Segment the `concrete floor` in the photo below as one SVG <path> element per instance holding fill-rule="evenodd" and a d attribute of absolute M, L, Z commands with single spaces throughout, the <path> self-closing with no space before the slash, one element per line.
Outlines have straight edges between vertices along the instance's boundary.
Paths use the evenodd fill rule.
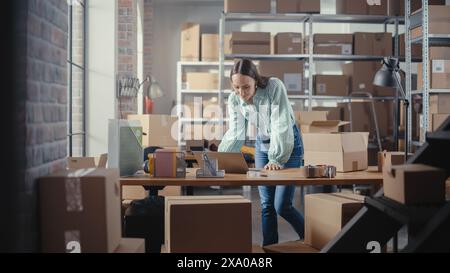
<path fill-rule="evenodd" d="M 194 195 L 242 195 L 252 201 L 252 237 L 254 245 L 262 245 L 261 211 L 259 193 L 257 187 L 246 187 L 245 189 L 241 187 L 234 188 L 224 187 L 205 187 L 201 188 L 195 188 L 195 192 Z M 298 236 L 288 222 L 287 222 L 282 218 L 278 216 L 278 222 L 279 242 L 293 241 L 299 239 Z M 304 214 L 301 195 L 301 188 L 297 186 L 294 201 L 294 207 Z M 403 228 L 399 233 L 398 240 L 399 249 L 402 249 L 407 243 L 407 229 Z M 392 239 L 388 244 L 387 248 L 388 252 L 392 252 Z M 305 188 L 305 192 L 310 193 L 312 189 L 308 188 Z"/>

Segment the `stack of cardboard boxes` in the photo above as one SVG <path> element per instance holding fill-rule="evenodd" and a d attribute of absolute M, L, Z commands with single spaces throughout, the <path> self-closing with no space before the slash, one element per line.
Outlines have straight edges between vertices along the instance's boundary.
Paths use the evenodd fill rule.
<path fill-rule="evenodd" d="M 97 253 L 132 252 L 143 252 L 144 240 L 121 239 L 121 219 L 119 173 L 118 169 L 106 169 L 84 169 L 63 171 L 49 176 L 40 178 L 38 182 L 39 187 L 42 253 Z"/>
<path fill-rule="evenodd" d="M 170 197 L 165 199 L 165 250 L 169 253 L 252 253 L 252 225 L 251 202 L 241 196 L 185 196 L 183 197 Z"/>

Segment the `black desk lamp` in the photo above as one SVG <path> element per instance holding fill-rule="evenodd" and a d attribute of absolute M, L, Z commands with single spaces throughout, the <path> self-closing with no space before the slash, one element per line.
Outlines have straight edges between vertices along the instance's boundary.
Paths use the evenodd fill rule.
<path fill-rule="evenodd" d="M 405 118 L 406 122 L 405 131 L 405 163 L 408 158 L 408 126 L 408 116 L 410 103 L 407 97 L 404 89 L 401 83 L 400 76 L 400 70 L 399 59 L 391 57 L 386 57 L 388 58 L 384 58 L 382 66 L 376 74 L 374 78 L 373 84 L 378 86 L 395 88 L 399 93 L 405 107 Z"/>

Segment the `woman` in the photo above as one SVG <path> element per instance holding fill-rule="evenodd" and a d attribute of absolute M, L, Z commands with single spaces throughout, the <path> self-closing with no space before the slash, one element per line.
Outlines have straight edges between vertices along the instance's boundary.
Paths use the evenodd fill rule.
<path fill-rule="evenodd" d="M 231 72 L 230 78 L 234 93 L 230 94 L 228 101 L 230 120 L 229 130 L 225 134 L 219 148 L 219 152 L 239 152 L 245 140 L 245 133 L 250 122 L 257 126 L 258 132 L 255 147 L 255 162 L 256 168 L 263 168 L 267 170 L 275 171 L 287 168 L 300 168 L 303 163 L 303 146 L 300 131 L 296 124 L 293 111 L 288 98 L 286 89 L 282 81 L 276 78 L 267 78 L 260 75 L 256 67 L 250 60 L 243 59 L 236 62 Z M 304 236 L 304 218 L 292 205 L 295 190 L 295 186 L 258 186 L 261 201 L 262 213 L 263 246 L 278 243 L 277 214 L 281 216 L 290 223 L 302 240 Z"/>

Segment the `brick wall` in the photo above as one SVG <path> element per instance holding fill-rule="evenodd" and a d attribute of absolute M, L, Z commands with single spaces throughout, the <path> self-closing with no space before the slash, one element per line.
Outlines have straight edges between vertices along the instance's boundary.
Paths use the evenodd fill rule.
<path fill-rule="evenodd" d="M 21 184 L 19 188 L 18 213 L 19 237 L 16 242 L 18 251 L 37 251 L 39 246 L 38 205 L 36 178 L 65 168 L 65 161 L 67 145 L 66 137 L 67 133 L 67 51 L 68 9 L 66 1 L 54 0 L 19 0 L 26 2 L 24 19 L 25 24 L 23 34 L 27 44 L 23 51 L 25 77 L 19 80 L 25 83 L 24 96 L 19 104 L 23 105 L 25 111 L 21 120 L 25 133 L 25 164 L 23 172 L 23 181 L 16 181 Z"/>
<path fill-rule="evenodd" d="M 152 75 L 152 61 L 151 57 L 152 51 L 152 47 L 153 33 L 152 29 L 153 15 L 153 0 L 144 0 L 144 16 L 143 35 L 144 39 L 143 51 L 144 61 L 143 59 L 144 69 L 144 75 Z"/>
<path fill-rule="evenodd" d="M 118 25 L 117 29 L 118 31 L 117 35 L 118 57 L 117 67 L 118 79 L 124 76 L 137 77 L 137 5 L 136 0 L 118 0 Z M 126 117 L 127 114 L 133 114 L 137 113 L 137 103 L 136 99 L 128 98 L 121 98 L 119 108 L 122 114 L 122 117 Z"/>

